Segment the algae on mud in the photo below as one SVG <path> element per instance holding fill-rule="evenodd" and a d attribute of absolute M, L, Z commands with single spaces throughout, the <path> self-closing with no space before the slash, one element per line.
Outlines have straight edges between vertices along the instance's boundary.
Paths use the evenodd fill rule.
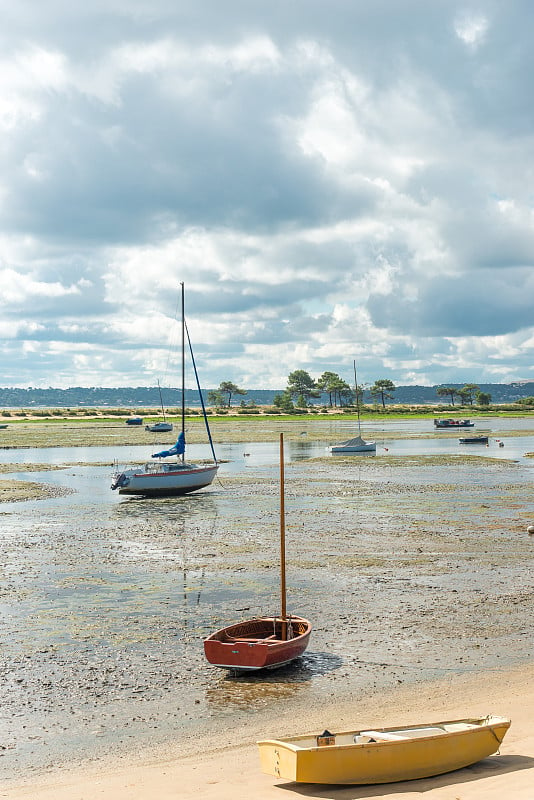
<path fill-rule="evenodd" d="M 81 419 L 44 420 L 34 419 L 16 422 L 3 431 L 0 440 L 0 448 L 7 448 L 131 445 L 150 445 L 154 443 L 172 443 L 174 435 L 160 434 L 155 437 L 141 426 L 129 426 L 121 419 L 85 418 Z M 311 442 L 324 438 L 325 426 L 342 422 L 357 424 L 356 414 L 341 417 L 326 414 L 304 416 L 264 415 L 253 417 L 245 417 L 237 415 L 210 417 L 209 422 L 215 444 L 223 442 L 230 443 L 250 441 L 263 442 L 274 442 L 278 440 L 281 429 L 289 439 L 306 435 Z M 528 425 L 522 426 L 522 421 L 529 422 L 533 416 L 516 417 L 517 427 L 503 431 L 500 425 L 501 417 L 492 417 L 493 436 L 515 437 L 527 435 L 532 432 Z M 187 441 L 191 443 L 206 442 L 204 422 L 200 416 L 186 416 Z M 382 435 L 384 423 L 403 421 L 403 415 L 397 415 L 393 418 L 377 418 L 366 421 L 366 435 L 372 438 Z M 426 434 L 395 430 L 388 430 L 388 437 L 394 439 L 420 438 Z M 458 432 L 443 431 L 438 434 L 441 439 L 455 438 Z M 429 428 L 428 434 L 432 435 L 436 432 Z M 430 427 L 432 419 L 427 419 Z"/>
<path fill-rule="evenodd" d="M 271 465 L 224 477 L 224 483 L 189 498 L 153 501 L 121 500 L 81 489 L 75 503 L 24 504 L 3 517 L 2 601 L 4 610 L 4 660 L 0 667 L 0 691 L 6 722 L 2 765 L 9 770 L 44 769 L 59 762 L 98 757 L 111 749 L 118 754 L 177 739 L 192 749 L 201 729 L 223 742 L 230 721 L 259 720 L 277 710 L 302 716 L 310 706 L 330 703 L 337 697 L 372 695 L 401 682 L 416 682 L 455 672 L 498 668 L 532 659 L 533 539 L 525 535 L 525 520 L 534 513 L 528 466 L 467 454 L 429 457 L 384 455 L 379 458 L 327 457 L 286 464 L 286 511 L 289 607 L 311 618 L 315 627 L 310 652 L 295 665 L 276 674 L 234 679 L 219 675 L 203 661 L 201 641 L 206 633 L 239 616 L 270 612 L 278 603 L 278 470 Z M 304 431 L 303 420 L 262 420 L 235 424 L 232 436 L 275 442 L 280 426 L 296 439 Z M 66 445 L 63 426 L 55 422 L 56 438 L 43 428 L 39 434 L 52 446 Z M 222 419 L 216 435 L 227 442 L 231 425 Z M 96 432 L 87 424 L 88 441 L 99 444 Z M 132 430 L 117 430 L 131 442 Z M 153 439 L 137 431 L 143 445 Z M 306 427 L 311 438 L 325 435 Z"/>
<path fill-rule="evenodd" d="M 243 614 L 268 613 L 278 604 L 278 492 L 276 467 L 266 467 L 225 479 L 223 486 L 190 498 L 107 503 L 98 496 L 80 494 L 76 505 L 48 504 L 39 515 L 30 504 L 5 518 L 3 548 L 4 661 L 0 667 L 0 690 L 6 723 L 3 765 L 12 770 L 46 769 L 51 764 L 101 756 L 111 748 L 118 754 L 176 739 L 193 749 L 197 732 L 204 730 L 221 742 L 230 720 L 245 724 L 279 709 L 297 716 L 339 697 L 371 695 L 402 682 L 416 682 L 456 672 L 497 668 L 532 659 L 533 539 L 524 535 L 524 514 L 534 512 L 532 497 L 525 492 L 527 467 L 470 456 L 468 461 L 431 462 L 322 459 L 286 464 L 286 502 L 288 606 L 313 620 L 314 631 L 309 653 L 293 666 L 276 674 L 234 679 L 221 675 L 204 662 L 201 642 L 206 633 Z"/>
<path fill-rule="evenodd" d="M 0 480 L 0 503 L 22 502 L 32 500 L 48 499 L 53 497 L 57 497 L 71 493 L 74 493 L 75 489 L 62 488 L 40 483 L 17 480 Z"/>

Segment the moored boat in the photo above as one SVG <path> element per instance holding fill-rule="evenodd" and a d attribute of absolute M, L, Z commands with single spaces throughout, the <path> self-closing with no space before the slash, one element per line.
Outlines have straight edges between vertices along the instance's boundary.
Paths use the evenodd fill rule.
<path fill-rule="evenodd" d="M 173 430 L 173 424 L 166 421 L 166 419 L 161 388 L 159 380 L 158 381 L 158 387 L 160 402 L 161 411 L 162 411 L 163 420 L 149 425 L 145 426 L 145 430 L 151 432 L 169 432 Z"/>
<path fill-rule="evenodd" d="M 351 453 L 372 452 L 376 452 L 376 442 L 372 441 L 366 441 L 362 438 L 361 433 L 360 406 L 356 370 L 356 364 L 354 360 L 353 365 L 354 369 L 355 393 L 357 410 L 358 436 L 336 444 L 329 447 L 328 450 L 333 454 Z"/>
<path fill-rule="evenodd" d="M 145 426 L 145 430 L 152 432 L 168 432 L 173 430 L 173 424 L 165 421 L 163 422 L 159 422 L 149 425 Z"/>
<path fill-rule="evenodd" d="M 245 672 L 268 668 L 277 668 L 289 663 L 300 656 L 305 650 L 308 644 L 312 628 L 311 623 L 302 617 L 288 614 L 286 607 L 285 542 L 284 461 L 283 433 L 280 433 L 280 585 L 281 611 L 279 615 L 251 619 L 229 625 L 209 635 L 204 641 L 204 651 L 207 661 L 215 666 L 238 672 Z"/>
<path fill-rule="evenodd" d="M 285 619 L 278 617 L 265 617 L 248 620 L 228 626 L 213 633 L 204 642 L 204 650 L 207 659 L 212 665 L 241 672 L 246 672 L 266 668 L 280 667 L 299 657 L 306 650 L 311 632 L 311 625 L 309 621 L 300 617 L 289 615 Z"/>
<path fill-rule="evenodd" d="M 318 736 L 298 736 L 276 740 L 263 740 L 258 743 L 262 771 L 275 777 L 297 782 L 331 784 L 378 784 L 430 777 L 466 767 L 491 755 L 497 751 L 511 723 L 508 718 L 489 715 L 484 717 L 388 728 L 366 729 L 333 734 L 327 731 Z"/>
<path fill-rule="evenodd" d="M 372 441 L 366 441 L 360 436 L 358 436 L 353 438 L 329 447 L 329 451 L 333 454 L 367 452 L 376 452 L 376 442 Z"/>
<path fill-rule="evenodd" d="M 112 478 L 111 490 L 118 490 L 119 494 L 153 497 L 162 497 L 188 494 L 211 484 L 215 477 L 219 468 L 214 449 L 190 340 L 187 332 L 190 353 L 204 418 L 205 425 L 210 444 L 213 460 L 213 464 L 203 465 L 185 462 L 185 334 L 187 330 L 185 322 L 184 303 L 184 286 L 182 282 L 181 287 L 182 323 L 182 394 L 181 431 L 176 442 L 172 447 L 153 454 L 151 461 L 146 462 L 143 466 L 121 469 L 116 465 Z M 147 426 L 147 430 L 172 431 L 172 424 L 165 421 L 152 426 Z"/>
<path fill-rule="evenodd" d="M 489 436 L 479 435 L 481 436 L 465 437 L 459 438 L 459 444 L 489 444 Z"/>
<path fill-rule="evenodd" d="M 450 419 L 434 419 L 434 426 L 437 428 L 452 428 L 454 429 L 459 428 L 474 427 L 474 423 L 467 419 Z"/>

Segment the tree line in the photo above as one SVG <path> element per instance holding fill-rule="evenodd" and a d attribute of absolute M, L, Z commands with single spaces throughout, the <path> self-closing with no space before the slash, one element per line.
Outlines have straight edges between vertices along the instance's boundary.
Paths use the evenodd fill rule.
<path fill-rule="evenodd" d="M 294 408 L 306 408 L 315 400 L 327 394 L 329 407 L 345 407 L 364 402 L 364 392 L 368 391 L 371 397 L 385 408 L 386 400 L 392 400 L 397 387 L 390 379 L 378 379 L 370 387 L 350 385 L 336 373 L 326 370 L 316 381 L 307 371 L 300 369 L 289 373 L 286 390 L 275 395 L 274 405 L 284 411 L 290 411 Z M 477 405 L 482 406 L 491 404 L 491 394 L 480 390 L 478 385 L 471 383 L 460 388 L 448 386 L 437 387 L 436 392 L 439 397 L 448 397 L 453 407 L 458 399 L 461 405 Z M 232 398 L 246 395 L 247 391 L 230 381 L 223 381 L 216 390 L 208 391 L 208 403 L 217 407 L 231 408 Z M 246 404 L 242 400 L 241 405 Z"/>

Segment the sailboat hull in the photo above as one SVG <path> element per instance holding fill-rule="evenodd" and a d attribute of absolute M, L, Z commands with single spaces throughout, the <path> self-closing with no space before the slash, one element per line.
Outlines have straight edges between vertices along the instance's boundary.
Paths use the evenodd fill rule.
<path fill-rule="evenodd" d="M 310 622 L 300 617 L 291 616 L 287 622 L 290 638 L 282 639 L 282 619 L 278 617 L 268 617 L 253 619 L 237 623 L 217 631 L 204 640 L 204 650 L 206 658 L 212 665 L 226 669 L 244 672 L 277 668 L 289 663 L 300 656 L 305 650 L 308 644 L 312 628 Z"/>
<path fill-rule="evenodd" d="M 126 470 L 113 477 L 112 488 L 118 489 L 119 494 L 128 495 L 137 495 L 151 497 L 159 497 L 184 495 L 201 489 L 211 484 L 217 473 L 218 465 L 200 466 L 193 464 L 160 464 L 156 462 L 147 464 L 143 468 Z"/>
<path fill-rule="evenodd" d="M 339 453 L 348 453 L 371 452 L 376 452 L 376 442 L 364 442 L 360 444 L 349 445 L 351 444 L 343 445 L 345 444 L 334 445 L 329 448 L 329 451 L 334 454 Z"/>

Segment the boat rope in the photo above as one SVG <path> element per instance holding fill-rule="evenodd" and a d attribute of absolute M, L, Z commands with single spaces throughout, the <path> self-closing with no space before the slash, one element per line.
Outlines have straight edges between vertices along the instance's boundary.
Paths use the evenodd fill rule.
<path fill-rule="evenodd" d="M 497 755 L 500 755 L 500 746 L 502 743 L 502 739 L 499 739 L 499 738 L 496 734 L 493 728 L 489 727 L 489 729 L 493 735 L 498 744 L 498 748 L 496 752 Z M 491 716 L 487 715 L 485 719 L 486 723 L 490 723 Z"/>
<path fill-rule="evenodd" d="M 201 389 L 193 351 L 188 329 L 186 322 L 184 321 L 185 328 L 195 376 L 198 391 L 203 414 L 207 432 L 210 444 L 214 462 L 217 463 L 213 442 L 209 425 L 204 401 Z"/>

